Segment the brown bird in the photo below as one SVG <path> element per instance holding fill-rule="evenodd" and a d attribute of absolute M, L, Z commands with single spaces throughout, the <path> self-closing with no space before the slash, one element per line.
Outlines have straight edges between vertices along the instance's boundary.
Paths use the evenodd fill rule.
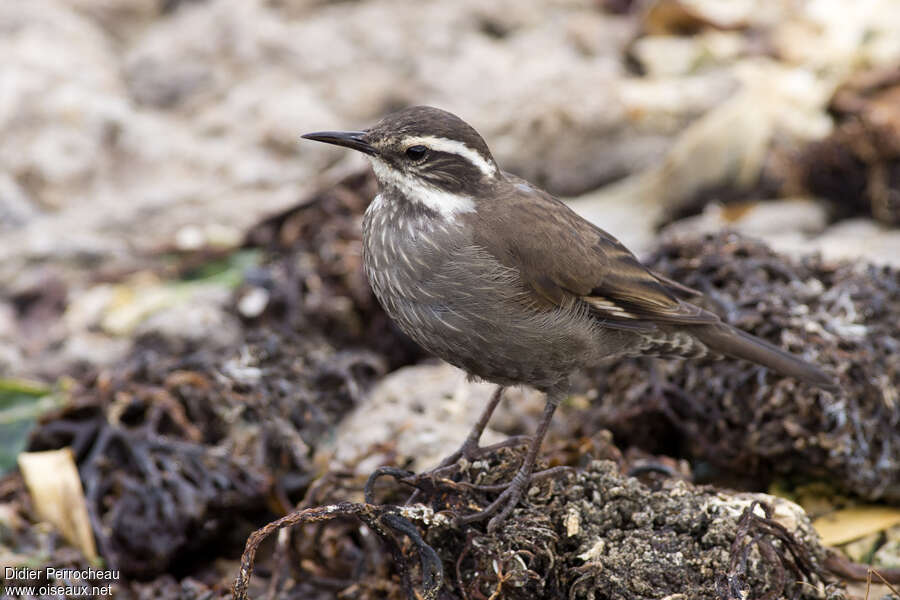
<path fill-rule="evenodd" d="M 526 384 L 546 393 L 545 411 L 519 470 L 497 499 L 481 512 L 462 518 L 465 523 L 493 516 L 488 529 L 494 530 L 517 504 L 531 478 L 537 454 L 556 407 L 566 393 L 571 373 L 609 358 L 635 356 L 694 358 L 713 354 L 745 359 L 828 390 L 835 390 L 834 381 L 816 367 L 771 344 L 722 322 L 716 315 L 678 297 L 690 289 L 649 270 L 616 238 L 582 218 L 555 197 L 522 179 L 501 170 L 480 134 L 456 115 L 431 107 L 411 107 L 391 114 L 366 131 L 310 133 L 302 137 L 362 151 L 370 160 L 381 189 L 364 214 L 363 231 L 365 273 L 379 301 L 401 329 L 427 350 L 475 377 L 500 385 L 464 445 L 441 465 L 478 455 L 480 437 L 506 386 Z"/>

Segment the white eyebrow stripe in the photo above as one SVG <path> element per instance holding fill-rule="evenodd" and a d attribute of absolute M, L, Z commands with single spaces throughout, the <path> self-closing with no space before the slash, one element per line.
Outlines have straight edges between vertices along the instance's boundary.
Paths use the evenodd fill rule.
<path fill-rule="evenodd" d="M 460 141 L 441 137 L 432 136 L 409 137 L 403 140 L 406 147 L 418 145 L 424 145 L 433 150 L 455 154 L 466 159 L 480 170 L 484 175 L 492 177 L 496 174 L 496 166 L 477 151 L 469 147 Z"/>

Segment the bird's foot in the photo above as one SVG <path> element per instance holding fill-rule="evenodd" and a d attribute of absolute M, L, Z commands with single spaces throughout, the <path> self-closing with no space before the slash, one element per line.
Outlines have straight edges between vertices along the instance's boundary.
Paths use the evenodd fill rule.
<path fill-rule="evenodd" d="M 446 458 L 434 469 L 428 473 L 443 469 L 455 465 L 462 457 L 470 462 L 474 461 L 499 449 L 529 444 L 534 440 L 531 436 L 523 435 L 518 436 L 512 436 L 500 442 L 485 446 L 480 446 L 477 440 L 467 439 L 465 443 L 455 452 Z"/>
<path fill-rule="evenodd" d="M 487 529 L 489 533 L 493 533 L 497 528 L 510 514 L 531 484 L 543 479 L 572 471 L 572 467 L 562 466 L 550 468 L 536 472 L 528 472 L 523 466 L 509 483 L 486 485 L 464 484 L 458 484 L 474 490 L 485 492 L 502 492 L 495 500 L 481 511 L 456 518 L 458 524 L 468 524 L 481 521 L 490 517 Z"/>
<path fill-rule="evenodd" d="M 533 440 L 530 436 L 512 436 L 501 442 L 485 446 L 480 446 L 477 439 L 467 439 L 459 449 L 441 461 L 439 465 L 428 471 L 413 476 L 409 479 L 411 484 L 418 488 L 417 483 L 427 479 L 432 480 L 443 479 L 443 475 L 448 475 L 461 459 L 473 462 L 499 449 L 528 444 Z M 407 505 L 415 502 L 421 494 L 421 489 L 416 489 L 406 502 Z"/>

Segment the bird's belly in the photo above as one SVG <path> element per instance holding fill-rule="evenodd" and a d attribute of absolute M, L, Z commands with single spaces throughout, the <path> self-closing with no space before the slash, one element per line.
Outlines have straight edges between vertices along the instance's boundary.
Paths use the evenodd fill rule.
<path fill-rule="evenodd" d="M 403 246 L 395 242 L 393 251 L 365 243 L 366 274 L 377 298 L 388 314 L 404 332 L 431 353 L 479 378 L 506 385 L 527 384 L 543 390 L 561 384 L 573 370 L 597 361 L 597 326 L 586 314 L 575 307 L 540 309 L 528 301 L 517 275 L 469 247 L 457 247 L 439 259 L 425 247 L 419 247 L 407 240 Z M 371 254 L 376 251 L 380 253 L 377 260 Z"/>
<path fill-rule="evenodd" d="M 404 301 L 394 302 L 388 312 L 406 333 L 431 353 L 479 378 L 506 385 L 526 384 L 545 389 L 561 384 L 571 372 L 590 363 L 591 346 L 586 331 L 550 329 L 539 324 L 540 316 L 508 307 L 501 315 L 486 311 L 484 305 L 469 306 L 465 304 L 445 303 L 435 305 Z"/>

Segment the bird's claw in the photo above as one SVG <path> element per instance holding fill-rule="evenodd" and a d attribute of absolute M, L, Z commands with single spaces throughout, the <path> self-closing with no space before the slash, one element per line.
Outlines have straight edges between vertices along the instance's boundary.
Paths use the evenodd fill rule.
<path fill-rule="evenodd" d="M 488 533 L 493 533 L 512 511 L 521 499 L 530 481 L 530 477 L 520 477 L 518 472 L 515 478 L 510 482 L 495 500 L 481 511 L 468 515 L 457 517 L 456 524 L 463 525 L 481 521 L 490 517 L 487 528 Z"/>
<path fill-rule="evenodd" d="M 512 436 L 501 442 L 485 446 L 480 446 L 477 439 L 469 439 L 457 450 L 442 460 L 440 464 L 431 470 L 405 478 L 405 481 L 417 488 L 406 501 L 407 505 L 414 503 L 422 492 L 419 485 L 422 480 L 446 479 L 441 476 L 448 473 L 458 464 L 459 460 L 465 458 L 468 462 L 473 462 L 499 449 L 527 444 L 534 439 L 530 436 Z M 473 486 L 477 489 L 484 491 L 495 491 L 506 488 L 506 483 L 496 486 L 485 486 L 493 489 L 482 489 L 482 487 Z M 459 484 L 468 486 L 470 484 Z"/>
<path fill-rule="evenodd" d="M 478 491 L 487 492 L 501 491 L 500 495 L 490 504 L 479 512 L 459 517 L 456 520 L 457 524 L 463 525 L 481 521 L 491 516 L 487 527 L 488 533 L 493 533 L 501 523 L 505 520 L 521 499 L 525 492 L 532 483 L 562 473 L 572 472 L 573 468 L 566 466 L 559 466 L 532 473 L 519 470 L 509 483 L 489 485 L 459 484 Z"/>

